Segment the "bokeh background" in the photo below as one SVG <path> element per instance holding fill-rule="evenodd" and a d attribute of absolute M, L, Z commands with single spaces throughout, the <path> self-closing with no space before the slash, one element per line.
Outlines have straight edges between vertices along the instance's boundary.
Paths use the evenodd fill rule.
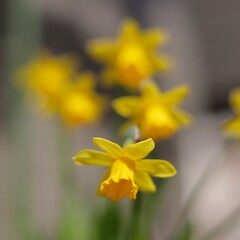
<path fill-rule="evenodd" d="M 163 90 L 182 84 L 191 86 L 191 92 L 184 106 L 196 118 L 189 128 L 184 129 L 169 140 L 159 143 L 157 149 L 160 158 L 167 159 L 177 165 L 178 175 L 175 179 L 169 180 L 169 188 L 165 193 L 164 206 L 156 211 L 156 215 L 152 225 L 153 239 L 166 239 L 181 217 L 190 221 L 194 230 L 193 239 L 201 239 L 219 224 L 223 223 L 208 239 L 227 240 L 240 240 L 239 223 L 240 191 L 239 187 L 240 175 L 239 147 L 233 142 L 227 143 L 220 131 L 219 125 L 232 115 L 228 106 L 228 94 L 232 88 L 240 85 L 240 2 L 236 0 L 114 0 L 50 0 L 46 1 L 34 0 L 0 0 L 0 9 L 0 160 L 0 239 L 7 240 L 24 239 L 85 239 L 83 234 L 89 234 L 92 225 L 91 214 L 96 211 L 103 212 L 106 200 L 99 199 L 95 193 L 102 173 L 101 169 L 90 167 L 77 167 L 70 159 L 80 149 L 92 147 L 91 140 L 93 136 L 105 137 L 113 140 L 117 139 L 111 114 L 107 115 L 103 122 L 69 131 L 62 130 L 57 118 L 44 118 L 32 112 L 23 104 L 21 92 L 12 85 L 12 77 L 15 70 L 29 59 L 37 49 L 44 47 L 55 53 L 73 52 L 82 59 L 83 69 L 91 69 L 97 72 L 101 68 L 87 56 L 84 47 L 87 40 L 96 37 L 115 36 L 121 21 L 128 16 L 137 19 L 143 27 L 161 26 L 170 33 L 170 38 L 163 50 L 174 59 L 174 67 L 171 72 L 156 78 Z M 182 210 L 190 196 L 191 202 L 187 214 L 181 215 Z M 68 188 L 72 183 L 73 190 L 68 192 Z M 68 172 L 61 172 L 65 166 Z M 191 197 L 195 189 L 199 190 Z M 65 227 L 67 232 L 60 232 Z"/>

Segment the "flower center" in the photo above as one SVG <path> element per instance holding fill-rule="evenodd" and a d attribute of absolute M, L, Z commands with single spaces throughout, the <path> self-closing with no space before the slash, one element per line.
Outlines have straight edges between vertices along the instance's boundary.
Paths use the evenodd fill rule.
<path fill-rule="evenodd" d="M 157 105 L 152 105 L 146 109 L 140 125 L 142 132 L 143 135 L 147 137 L 151 137 L 155 139 L 159 139 L 168 137 L 176 131 L 178 127 L 178 125 L 176 121 L 168 110 L 161 106 Z"/>
<path fill-rule="evenodd" d="M 62 107 L 62 114 L 66 122 L 72 125 L 80 123 L 86 123 L 91 121 L 95 118 L 97 114 L 97 110 L 95 105 L 91 98 L 85 95 L 86 94 L 76 93 L 70 93 L 64 100 Z"/>
<path fill-rule="evenodd" d="M 124 84 L 126 84 L 131 87 L 135 87 L 138 86 L 140 82 L 146 78 L 151 75 L 152 69 L 152 68 L 147 55 L 142 47 L 135 43 L 129 43 L 120 48 L 116 61 L 116 63 L 119 75 L 120 76 L 119 81 Z"/>

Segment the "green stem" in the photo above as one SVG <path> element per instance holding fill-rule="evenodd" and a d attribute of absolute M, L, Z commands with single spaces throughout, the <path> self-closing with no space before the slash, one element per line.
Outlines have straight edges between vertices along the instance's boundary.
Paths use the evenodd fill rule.
<path fill-rule="evenodd" d="M 130 126 L 126 132 L 125 140 L 123 144 L 123 146 L 137 142 L 139 139 L 139 130 L 137 126 L 132 126 L 131 128 Z"/>
<path fill-rule="evenodd" d="M 141 230 L 142 230 L 141 225 L 141 220 L 142 204 L 142 200 L 143 200 L 141 192 L 140 194 L 139 192 L 137 198 L 133 203 L 132 201 L 131 210 L 130 221 L 128 227 L 128 231 L 127 236 L 128 234 L 127 240 L 137 240 L 144 239 L 144 237 Z"/>
<path fill-rule="evenodd" d="M 132 202 L 130 217 L 130 219 L 127 230 L 127 239 L 130 240 L 139 240 L 143 237 L 141 233 L 140 235 L 141 223 L 141 219 L 142 201 L 142 197 L 141 193 L 138 193 L 138 195 L 135 201 Z M 134 127 L 131 127 L 127 130 L 125 140 L 123 146 L 137 142 L 139 139 L 139 130 L 136 126 L 132 126 Z"/>

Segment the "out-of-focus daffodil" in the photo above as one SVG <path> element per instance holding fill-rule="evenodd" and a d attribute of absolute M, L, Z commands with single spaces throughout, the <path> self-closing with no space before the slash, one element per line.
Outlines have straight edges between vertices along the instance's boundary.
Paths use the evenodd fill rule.
<path fill-rule="evenodd" d="M 76 71 L 77 67 L 75 58 L 68 54 L 61 55 L 57 57 L 48 52 L 41 52 L 32 62 L 22 68 L 18 73 L 19 82 L 27 94 L 31 101 L 31 102 L 36 98 L 42 110 L 49 112 L 54 112 L 59 115 L 67 125 L 72 126 L 80 125 L 92 122 L 98 119 L 101 115 L 103 108 L 104 98 L 95 91 L 95 76 L 89 72 L 83 72 L 79 74 Z"/>
<path fill-rule="evenodd" d="M 240 88 L 235 88 L 235 89 L 231 91 L 229 98 L 229 104 L 233 111 L 234 111 L 235 115 L 232 119 L 228 120 L 223 126 L 224 130 L 227 135 L 227 136 L 235 138 L 240 138 Z"/>
<path fill-rule="evenodd" d="M 82 73 L 77 76 L 75 82 L 70 85 L 65 89 L 65 93 L 62 98 L 60 103 L 59 110 L 60 114 L 67 125 L 72 126 L 79 125 L 92 122 L 98 119 L 101 115 L 103 110 L 104 102 L 104 97 L 96 93 L 95 89 L 94 76 L 90 73 Z"/>
<path fill-rule="evenodd" d="M 141 134 L 144 138 L 150 137 L 156 140 L 168 138 L 180 128 L 185 125 L 188 125 L 190 121 L 190 116 L 186 113 L 179 109 L 177 106 L 185 98 L 189 91 L 186 86 L 182 86 L 166 92 L 161 92 L 154 83 L 150 82 L 143 86 L 141 96 L 133 96 L 121 97 L 113 101 L 113 106 L 116 112 L 124 117 L 130 118 L 130 120 L 126 123 L 126 127 L 130 125 L 135 124 L 139 126 Z"/>
<path fill-rule="evenodd" d="M 75 162 L 79 164 L 88 164 L 97 165 L 105 167 L 109 167 L 105 173 L 99 187 L 98 194 L 109 198 L 113 201 L 116 201 L 127 196 L 130 199 L 135 199 L 138 190 L 145 192 L 152 192 L 156 191 L 156 187 L 151 178 L 150 175 L 157 177 L 162 177 L 164 178 L 174 176 L 176 172 L 175 168 L 168 162 L 164 160 L 154 159 L 143 159 L 154 149 L 155 145 L 152 139 L 148 139 L 134 144 L 128 144 L 122 148 L 117 144 L 102 138 L 94 138 L 92 142 L 104 152 L 92 150 L 83 150 L 76 154 L 74 158 Z"/>
<path fill-rule="evenodd" d="M 112 82 L 116 82 L 119 84 L 131 89 L 137 88 L 142 81 L 159 71 L 165 71 L 169 69 L 169 60 L 164 55 L 157 55 L 156 47 L 163 45 L 167 39 L 167 35 L 165 31 L 161 29 L 148 29 L 142 32 L 137 22 L 132 19 L 126 19 L 123 23 L 118 38 L 114 40 L 110 39 L 98 39 L 89 41 L 87 48 L 92 57 L 100 62 L 105 64 L 106 66 L 103 72 L 103 79 L 109 83 Z"/>
<path fill-rule="evenodd" d="M 48 111 L 55 111 L 64 92 L 66 88 L 70 81 L 70 79 L 74 73 L 76 69 L 76 63 L 75 59 L 71 56 L 67 54 L 62 55 L 58 57 L 55 56 L 49 52 L 43 52 L 39 53 L 31 62 L 23 67 L 19 70 L 18 75 L 19 81 L 23 89 L 32 97 L 37 98 L 41 108 Z"/>

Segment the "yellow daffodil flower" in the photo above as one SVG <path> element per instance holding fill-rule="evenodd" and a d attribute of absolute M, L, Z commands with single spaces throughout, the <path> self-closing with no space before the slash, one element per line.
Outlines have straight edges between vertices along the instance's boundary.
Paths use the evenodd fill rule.
<path fill-rule="evenodd" d="M 148 29 L 142 32 L 137 22 L 132 19 L 126 19 L 123 23 L 118 38 L 114 40 L 110 39 L 98 39 L 89 41 L 87 48 L 93 58 L 106 65 L 106 67 L 103 72 L 103 78 L 107 83 L 115 82 L 127 88 L 133 89 L 137 88 L 142 81 L 159 71 L 165 71 L 169 69 L 169 61 L 165 56 L 161 55 L 158 56 L 156 51 L 157 47 L 163 45 L 167 39 L 167 35 L 165 31 L 160 29 Z"/>
<path fill-rule="evenodd" d="M 72 126 L 76 126 L 76 125 L 89 123 L 99 119 L 102 113 L 104 104 L 104 98 L 99 94 L 97 94 L 95 90 L 94 77 L 91 73 L 87 72 L 80 74 L 76 77 L 75 82 L 68 86 L 68 89 L 65 89 L 65 93 L 62 98 L 60 103 L 59 110 L 60 114 L 67 125 Z"/>
<path fill-rule="evenodd" d="M 117 113 L 124 117 L 130 118 L 130 120 L 125 124 L 124 128 L 130 125 L 135 124 L 139 126 L 141 135 L 145 138 L 150 137 L 156 140 L 168 138 L 180 128 L 185 125 L 188 125 L 190 121 L 190 116 L 178 108 L 177 105 L 185 98 L 188 93 L 188 88 L 185 86 L 179 87 L 169 91 L 165 92 L 161 92 L 153 82 L 144 85 L 140 96 L 133 96 L 121 97 L 113 101 L 113 107 Z"/>
<path fill-rule="evenodd" d="M 32 100 L 37 99 L 41 109 L 47 112 L 54 112 L 60 115 L 64 122 L 69 126 L 73 126 L 80 125 L 92 122 L 98 119 L 101 115 L 104 104 L 104 98 L 95 91 L 95 76 L 89 72 L 83 72 L 79 74 L 76 73 L 77 63 L 75 59 L 68 54 L 61 55 L 57 57 L 48 52 L 41 52 L 32 62 L 20 69 L 18 73 L 18 78 L 22 88 L 27 92 L 28 98 Z"/>
<path fill-rule="evenodd" d="M 31 61 L 31 62 L 20 69 L 18 73 L 18 78 L 22 88 L 32 97 L 37 98 L 41 108 L 48 111 L 55 111 L 56 109 L 62 94 L 64 91 L 76 69 L 76 63 L 75 59 L 71 56 L 67 54 L 62 55 L 58 57 L 55 56 L 49 52 L 44 51 L 39 53 L 36 58 Z"/>
<path fill-rule="evenodd" d="M 176 175 L 176 171 L 172 164 L 165 160 L 153 159 L 143 159 L 154 149 L 155 145 L 152 139 L 148 139 L 137 143 L 127 145 L 122 148 L 117 144 L 102 138 L 94 138 L 93 143 L 104 152 L 92 150 L 83 150 L 76 154 L 77 155 L 73 158 L 77 164 L 86 164 L 103 166 L 108 168 L 104 175 L 99 187 L 98 193 L 100 196 L 104 196 L 114 201 L 127 197 L 130 199 L 135 199 L 137 194 L 138 190 L 145 192 L 152 192 L 156 191 L 156 187 L 150 176 L 166 178 Z"/>
<path fill-rule="evenodd" d="M 237 88 L 231 91 L 229 98 L 229 104 L 235 114 L 235 116 L 231 119 L 226 122 L 223 126 L 224 130 L 227 135 L 227 136 L 235 138 L 240 138 L 240 88 Z"/>

